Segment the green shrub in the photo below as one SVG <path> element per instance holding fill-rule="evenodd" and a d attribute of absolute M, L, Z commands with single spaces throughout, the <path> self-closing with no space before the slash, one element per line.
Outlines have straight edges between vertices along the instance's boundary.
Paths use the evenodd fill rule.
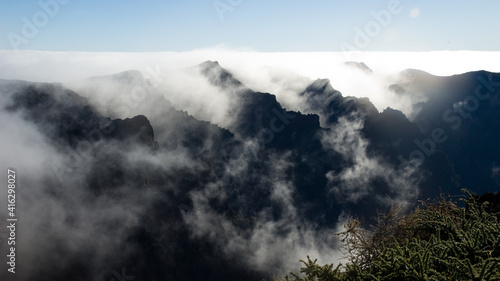
<path fill-rule="evenodd" d="M 348 261 L 345 266 L 341 265 L 335 267 L 331 264 L 320 266 L 308 256 L 306 261 L 300 260 L 304 265 L 299 274 L 291 273 L 282 280 L 289 281 L 309 281 L 318 280 L 325 281 L 348 280 L 488 280 L 500 280 L 500 213 L 487 212 L 487 202 L 479 205 L 477 200 L 465 189 L 465 207 L 460 207 L 454 202 L 447 200 L 441 200 L 436 203 L 422 202 L 420 206 L 408 214 L 401 216 L 399 207 L 394 207 L 386 214 L 378 216 L 376 225 L 371 232 L 363 228 L 358 220 L 352 218 L 345 226 L 346 231 L 336 234 L 342 243 L 342 249 Z"/>

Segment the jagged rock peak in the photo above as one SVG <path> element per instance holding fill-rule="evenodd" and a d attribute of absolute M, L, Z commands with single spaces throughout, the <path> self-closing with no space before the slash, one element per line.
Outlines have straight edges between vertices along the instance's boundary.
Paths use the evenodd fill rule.
<path fill-rule="evenodd" d="M 201 67 L 206 68 L 212 68 L 217 67 L 222 68 L 218 62 L 219 61 L 212 61 L 208 60 L 200 64 Z"/>
<path fill-rule="evenodd" d="M 393 115 L 394 116 L 404 117 L 406 118 L 405 114 L 401 111 L 396 109 L 390 108 L 392 107 L 388 107 L 384 109 L 381 114 Z"/>
<path fill-rule="evenodd" d="M 244 85 L 238 80 L 228 71 L 219 65 L 218 61 L 205 61 L 199 65 L 201 73 L 206 76 L 211 83 L 216 86 L 221 86 L 240 87 Z"/>
<path fill-rule="evenodd" d="M 156 150 L 158 149 L 158 143 L 155 141 L 153 128 L 149 120 L 146 116 L 142 115 L 138 115 L 132 118 L 121 119 L 117 119 L 113 120 L 114 130 L 112 133 L 113 137 L 123 140 L 128 139 L 136 139 L 141 143 L 146 145 Z"/>
<path fill-rule="evenodd" d="M 332 86 L 329 79 L 318 79 L 308 86 L 303 94 L 308 93 L 312 93 L 310 92 L 317 94 L 317 93 L 330 92 L 337 92 Z"/>
<path fill-rule="evenodd" d="M 369 74 L 373 73 L 373 70 L 371 69 L 363 62 L 362 62 L 349 61 L 344 63 L 349 66 L 354 67 L 365 72 Z"/>

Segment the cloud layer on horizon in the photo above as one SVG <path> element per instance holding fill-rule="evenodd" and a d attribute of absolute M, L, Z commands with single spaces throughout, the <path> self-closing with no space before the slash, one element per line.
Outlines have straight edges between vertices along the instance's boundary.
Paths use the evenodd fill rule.
<path fill-rule="evenodd" d="M 451 75 L 476 70 L 485 70 L 493 72 L 500 72 L 500 52 L 448 51 L 424 52 L 355 52 L 346 54 L 341 52 L 319 53 L 262 53 L 249 50 L 228 49 L 222 46 L 215 47 L 187 52 L 124 53 L 54 52 L 32 51 L 12 51 L 0 50 L 0 78 L 44 82 L 60 82 L 64 83 L 78 81 L 94 76 L 107 75 L 127 70 L 135 69 L 144 73 L 152 72 L 159 76 L 165 77 L 208 60 L 217 61 L 251 89 L 275 94 L 284 105 L 291 108 L 297 103 L 296 91 L 307 86 L 308 80 L 313 81 L 320 78 L 330 79 L 332 86 L 345 96 L 368 97 L 379 111 L 391 107 L 401 110 L 408 115 L 411 115 L 410 101 L 402 99 L 388 90 L 389 86 L 399 79 L 398 72 L 407 69 L 419 69 L 435 75 Z M 347 61 L 363 62 L 374 71 L 371 76 L 343 63 Z M 187 81 L 178 81 L 180 85 L 188 86 Z"/>
<path fill-rule="evenodd" d="M 386 89 L 396 78 L 381 54 L 359 54 L 358 59 L 364 61 L 376 74 L 370 74 L 346 65 L 338 53 L 315 54 L 311 53 L 279 54 L 228 51 L 215 49 L 195 51 L 187 53 L 54 53 L 30 51 L 14 52 L 0 51 L 0 78 L 34 81 L 60 82 L 86 97 L 104 117 L 125 118 L 143 114 L 151 120 L 158 141 L 166 143 L 170 134 L 183 128 L 178 120 L 165 118 L 173 116 L 169 105 L 188 114 L 226 129 L 231 126 L 231 112 L 239 108 L 233 97 L 232 89 L 222 90 L 209 83 L 191 67 L 206 60 L 216 60 L 245 85 L 254 90 L 275 94 L 278 101 L 289 110 L 300 110 L 303 100 L 298 94 L 317 78 L 327 78 L 345 96 L 369 97 L 380 111 L 389 105 L 410 114 L 411 101 L 399 99 L 396 94 Z M 4 148 L 0 156 L 7 161 L 0 165 L 3 170 L 9 165 L 19 170 L 23 185 L 25 221 L 20 238 L 31 242 L 20 247 L 24 254 L 33 254 L 33 260 L 55 250 L 55 246 L 44 242 L 71 237 L 75 240 L 63 242 L 64 250 L 75 252 L 93 250 L 96 264 L 103 262 L 118 251 L 128 252 L 134 249 L 121 248 L 126 244 L 126 233 L 138 225 L 146 209 L 139 206 L 155 200 L 156 192 L 145 193 L 125 184 L 118 187 L 117 195 L 112 193 L 95 202 L 88 202 L 89 194 L 85 189 L 87 176 L 94 172 L 99 160 L 105 161 L 109 155 L 119 156 L 118 162 L 129 170 L 140 170 L 143 166 L 153 167 L 167 174 L 183 169 L 195 172 L 203 169 L 199 161 L 193 160 L 192 153 L 182 146 L 153 155 L 142 149 L 127 150 L 114 147 L 114 143 L 98 142 L 93 144 L 93 149 L 84 153 L 77 164 L 64 150 L 51 143 L 38 127 L 27 121 L 20 112 L 12 113 L 3 110 L 10 102 L 10 92 L 3 89 L 0 93 L 0 129 L 5 136 L 0 143 Z M 244 256 L 245 263 L 255 268 L 282 274 L 288 270 L 299 266 L 298 260 L 309 254 L 318 258 L 320 263 L 337 262 L 341 255 L 328 233 L 337 231 L 347 216 L 343 213 L 336 218 L 338 223 L 335 227 L 318 230 L 316 224 L 307 222 L 292 201 L 298 187 L 286 179 L 286 173 L 292 163 L 288 154 L 272 154 L 266 167 L 268 174 L 262 175 L 250 168 L 253 154 L 262 149 L 254 139 L 248 139 L 235 149 L 224 163 L 223 175 L 229 177 L 242 179 L 255 177 L 257 183 L 270 188 L 268 200 L 278 206 L 283 215 L 278 219 L 273 218 L 272 209 L 255 210 L 255 228 L 246 232 L 234 226 L 234 221 L 214 210 L 208 199 L 224 200 L 229 196 L 236 197 L 244 210 L 254 203 L 243 196 L 245 190 L 215 192 L 222 177 L 210 181 L 200 189 L 190 191 L 188 195 L 193 204 L 193 209 L 183 212 L 183 217 L 191 228 L 192 237 L 208 237 L 230 257 Z M 341 154 L 352 162 L 352 166 L 339 173 L 328 173 L 329 187 L 340 199 L 356 203 L 372 192 L 364 188 L 373 178 L 384 178 L 394 190 L 396 200 L 405 202 L 414 199 L 419 191 L 410 189 L 417 179 L 408 176 L 414 171 L 395 170 L 378 158 L 366 153 L 367 140 L 362 138 L 359 132 L 363 125 L 357 117 L 354 121 L 342 120 L 335 128 L 322 135 L 322 145 Z M 141 72 L 131 72 L 132 80 L 124 87 L 109 81 L 98 83 L 88 77 L 112 74 L 135 68 Z M 70 167 L 71 171 L 65 177 L 65 200 L 53 195 L 60 187 L 60 178 L 54 172 L 54 167 Z M 210 140 L 202 143 L 195 154 L 215 146 Z M 400 55 L 414 58 L 415 54 L 385 54 L 391 61 Z M 175 186 L 155 186 L 179 194 Z M 96 268 L 96 276 L 108 273 L 106 268 Z M 106 230 L 100 240 L 93 239 L 102 229 Z M 46 214 L 49 221 L 39 220 L 39 214 Z M 2 193 L 0 200 L 6 203 L 6 195 Z M 409 67 L 420 67 L 407 61 Z M 111 151 L 96 154 L 92 151 Z M 38 237 L 33 233 L 46 233 Z M 396 69 L 404 64 L 398 62 Z M 449 70 L 443 66 L 442 72 Z"/>

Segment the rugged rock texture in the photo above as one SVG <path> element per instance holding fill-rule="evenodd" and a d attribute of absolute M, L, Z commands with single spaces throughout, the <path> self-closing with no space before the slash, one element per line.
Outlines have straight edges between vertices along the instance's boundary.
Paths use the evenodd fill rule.
<path fill-rule="evenodd" d="M 272 272 L 250 268 L 244 257 L 238 259 L 228 251 L 227 246 L 240 247 L 243 255 L 253 255 L 258 250 L 241 247 L 273 223 L 280 226 L 271 236 L 277 241 L 303 235 L 302 229 L 310 227 L 312 233 L 335 227 L 341 214 L 350 214 L 370 220 L 376 211 L 388 208 L 391 199 L 425 199 L 445 193 L 458 194 L 461 187 L 468 187 L 480 194 L 500 188 L 500 153 L 497 147 L 500 140 L 498 91 L 493 81 L 500 81 L 498 74 L 478 72 L 449 77 L 435 77 L 423 72 L 408 70 L 392 90 L 403 96 L 418 92 L 428 99 L 412 122 L 400 111 L 388 108 L 379 113 L 368 99 L 342 96 L 325 78 L 315 81 L 299 94 L 305 103 L 303 113 L 284 109 L 273 94 L 252 91 L 216 62 L 205 62 L 198 67 L 208 81 L 222 90 L 228 87 L 238 107 L 232 108 L 233 123 L 227 128 L 197 120 L 187 113 L 176 109 L 160 94 L 150 92 L 145 107 L 137 106 L 145 114 L 123 119 L 111 119 L 78 94 L 58 84 L 0 80 L 0 89 L 9 112 L 19 114 L 40 131 L 52 147 L 79 160 L 62 171 L 58 178 L 64 178 L 83 194 L 78 200 L 65 193 L 64 184 L 54 184 L 53 178 L 40 183 L 40 190 L 47 190 L 48 196 L 64 207 L 65 219 L 58 224 L 74 226 L 80 217 L 93 212 L 86 210 L 80 214 L 82 206 L 98 206 L 104 199 L 114 203 L 118 214 L 130 209 L 138 210 L 133 226 L 121 228 L 129 221 L 111 218 L 103 222 L 95 218 L 103 233 L 90 233 L 96 237 L 121 229 L 118 249 L 127 248 L 105 266 L 115 268 L 125 267 L 140 280 L 258 280 L 271 277 Z M 70 280 L 76 271 L 82 281 L 98 276 L 104 281 L 113 278 L 108 271 L 99 276 L 91 261 L 99 256 L 90 248 L 71 246 L 86 240 L 81 237 L 67 247 L 60 246 L 70 237 L 54 236 L 43 249 L 49 252 L 57 251 L 69 261 L 55 271 L 40 270 L 32 280 Z M 116 75 L 92 78 L 90 83 L 115 85 L 117 89 L 125 89 L 145 83 L 140 72 L 128 71 Z M 489 210 L 497 211 L 499 193 L 483 195 L 477 200 L 490 202 Z M 476 104 L 472 98 L 479 84 L 490 94 Z M 414 150 L 423 155 L 421 165 L 408 169 Z M 443 133 L 436 137 L 435 129 L 442 129 L 447 139 L 433 145 L 428 140 L 444 139 Z M 47 256 L 44 265 L 55 263 L 59 256 Z M 139 204 L 133 200 L 145 194 L 152 195 Z M 150 117 L 147 108 L 155 111 Z M 278 225 L 284 221 L 289 225 Z"/>

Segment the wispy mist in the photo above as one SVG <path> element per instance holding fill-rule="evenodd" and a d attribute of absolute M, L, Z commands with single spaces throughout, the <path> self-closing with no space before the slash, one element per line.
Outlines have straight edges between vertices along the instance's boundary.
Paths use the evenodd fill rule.
<path fill-rule="evenodd" d="M 425 179 L 421 167 L 396 164 L 379 150 L 369 149 L 371 140 L 362 132 L 366 125 L 363 114 L 351 114 L 328 124 L 325 117 L 313 115 L 302 92 L 318 78 L 326 78 L 342 97 L 368 97 L 379 112 L 389 107 L 399 110 L 411 118 L 420 110 L 414 105 L 428 98 L 405 84 L 410 78 L 400 71 L 406 68 L 418 68 L 437 74 L 447 75 L 480 68 L 499 69 L 491 64 L 492 54 L 474 53 L 458 68 L 451 62 L 464 53 L 370 53 L 352 54 L 357 62 L 364 62 L 371 71 L 362 70 L 357 63 L 346 64 L 341 53 L 262 53 L 215 48 L 182 53 L 59 53 L 28 51 L 0 51 L 0 78 L 53 83 L 49 84 L 0 80 L 1 169 L 15 168 L 18 174 L 20 228 L 18 232 L 20 280 L 43 280 L 63 276 L 69 280 L 80 280 L 73 270 L 80 267 L 83 276 L 99 280 L 110 277 L 111 270 L 132 264 L 132 260 L 147 256 L 169 265 L 166 276 L 178 276 L 179 272 L 192 270 L 191 265 L 182 268 L 172 260 L 206 242 L 213 256 L 220 253 L 225 260 L 238 260 L 237 265 L 268 274 L 282 275 L 300 267 L 299 260 L 309 255 L 324 263 L 338 263 L 342 257 L 333 233 L 338 232 L 352 210 L 366 201 L 377 207 L 389 207 L 393 202 L 410 203 L 420 196 L 419 184 Z M 110 131 L 102 124 L 124 124 L 137 130 L 133 136 Z M 244 118 L 261 121 L 247 125 L 257 132 L 267 131 L 274 135 L 270 141 L 263 141 L 260 135 L 240 124 Z M 268 102 L 269 108 L 244 108 L 249 100 L 258 106 Z M 7 192 L 0 192 L 0 201 L 7 202 Z M 498 177 L 498 166 L 491 169 L 492 176 Z M 142 254 L 144 244 L 155 245 Z M 297 128 L 308 132 L 302 139 Z M 325 183 L 326 190 L 321 190 L 319 183 Z M 442 57 L 443 65 L 434 61 Z M 232 74 L 223 73 L 219 65 Z M 402 90 L 415 95 L 402 95 Z M 321 164 L 313 163 L 320 158 Z"/>

